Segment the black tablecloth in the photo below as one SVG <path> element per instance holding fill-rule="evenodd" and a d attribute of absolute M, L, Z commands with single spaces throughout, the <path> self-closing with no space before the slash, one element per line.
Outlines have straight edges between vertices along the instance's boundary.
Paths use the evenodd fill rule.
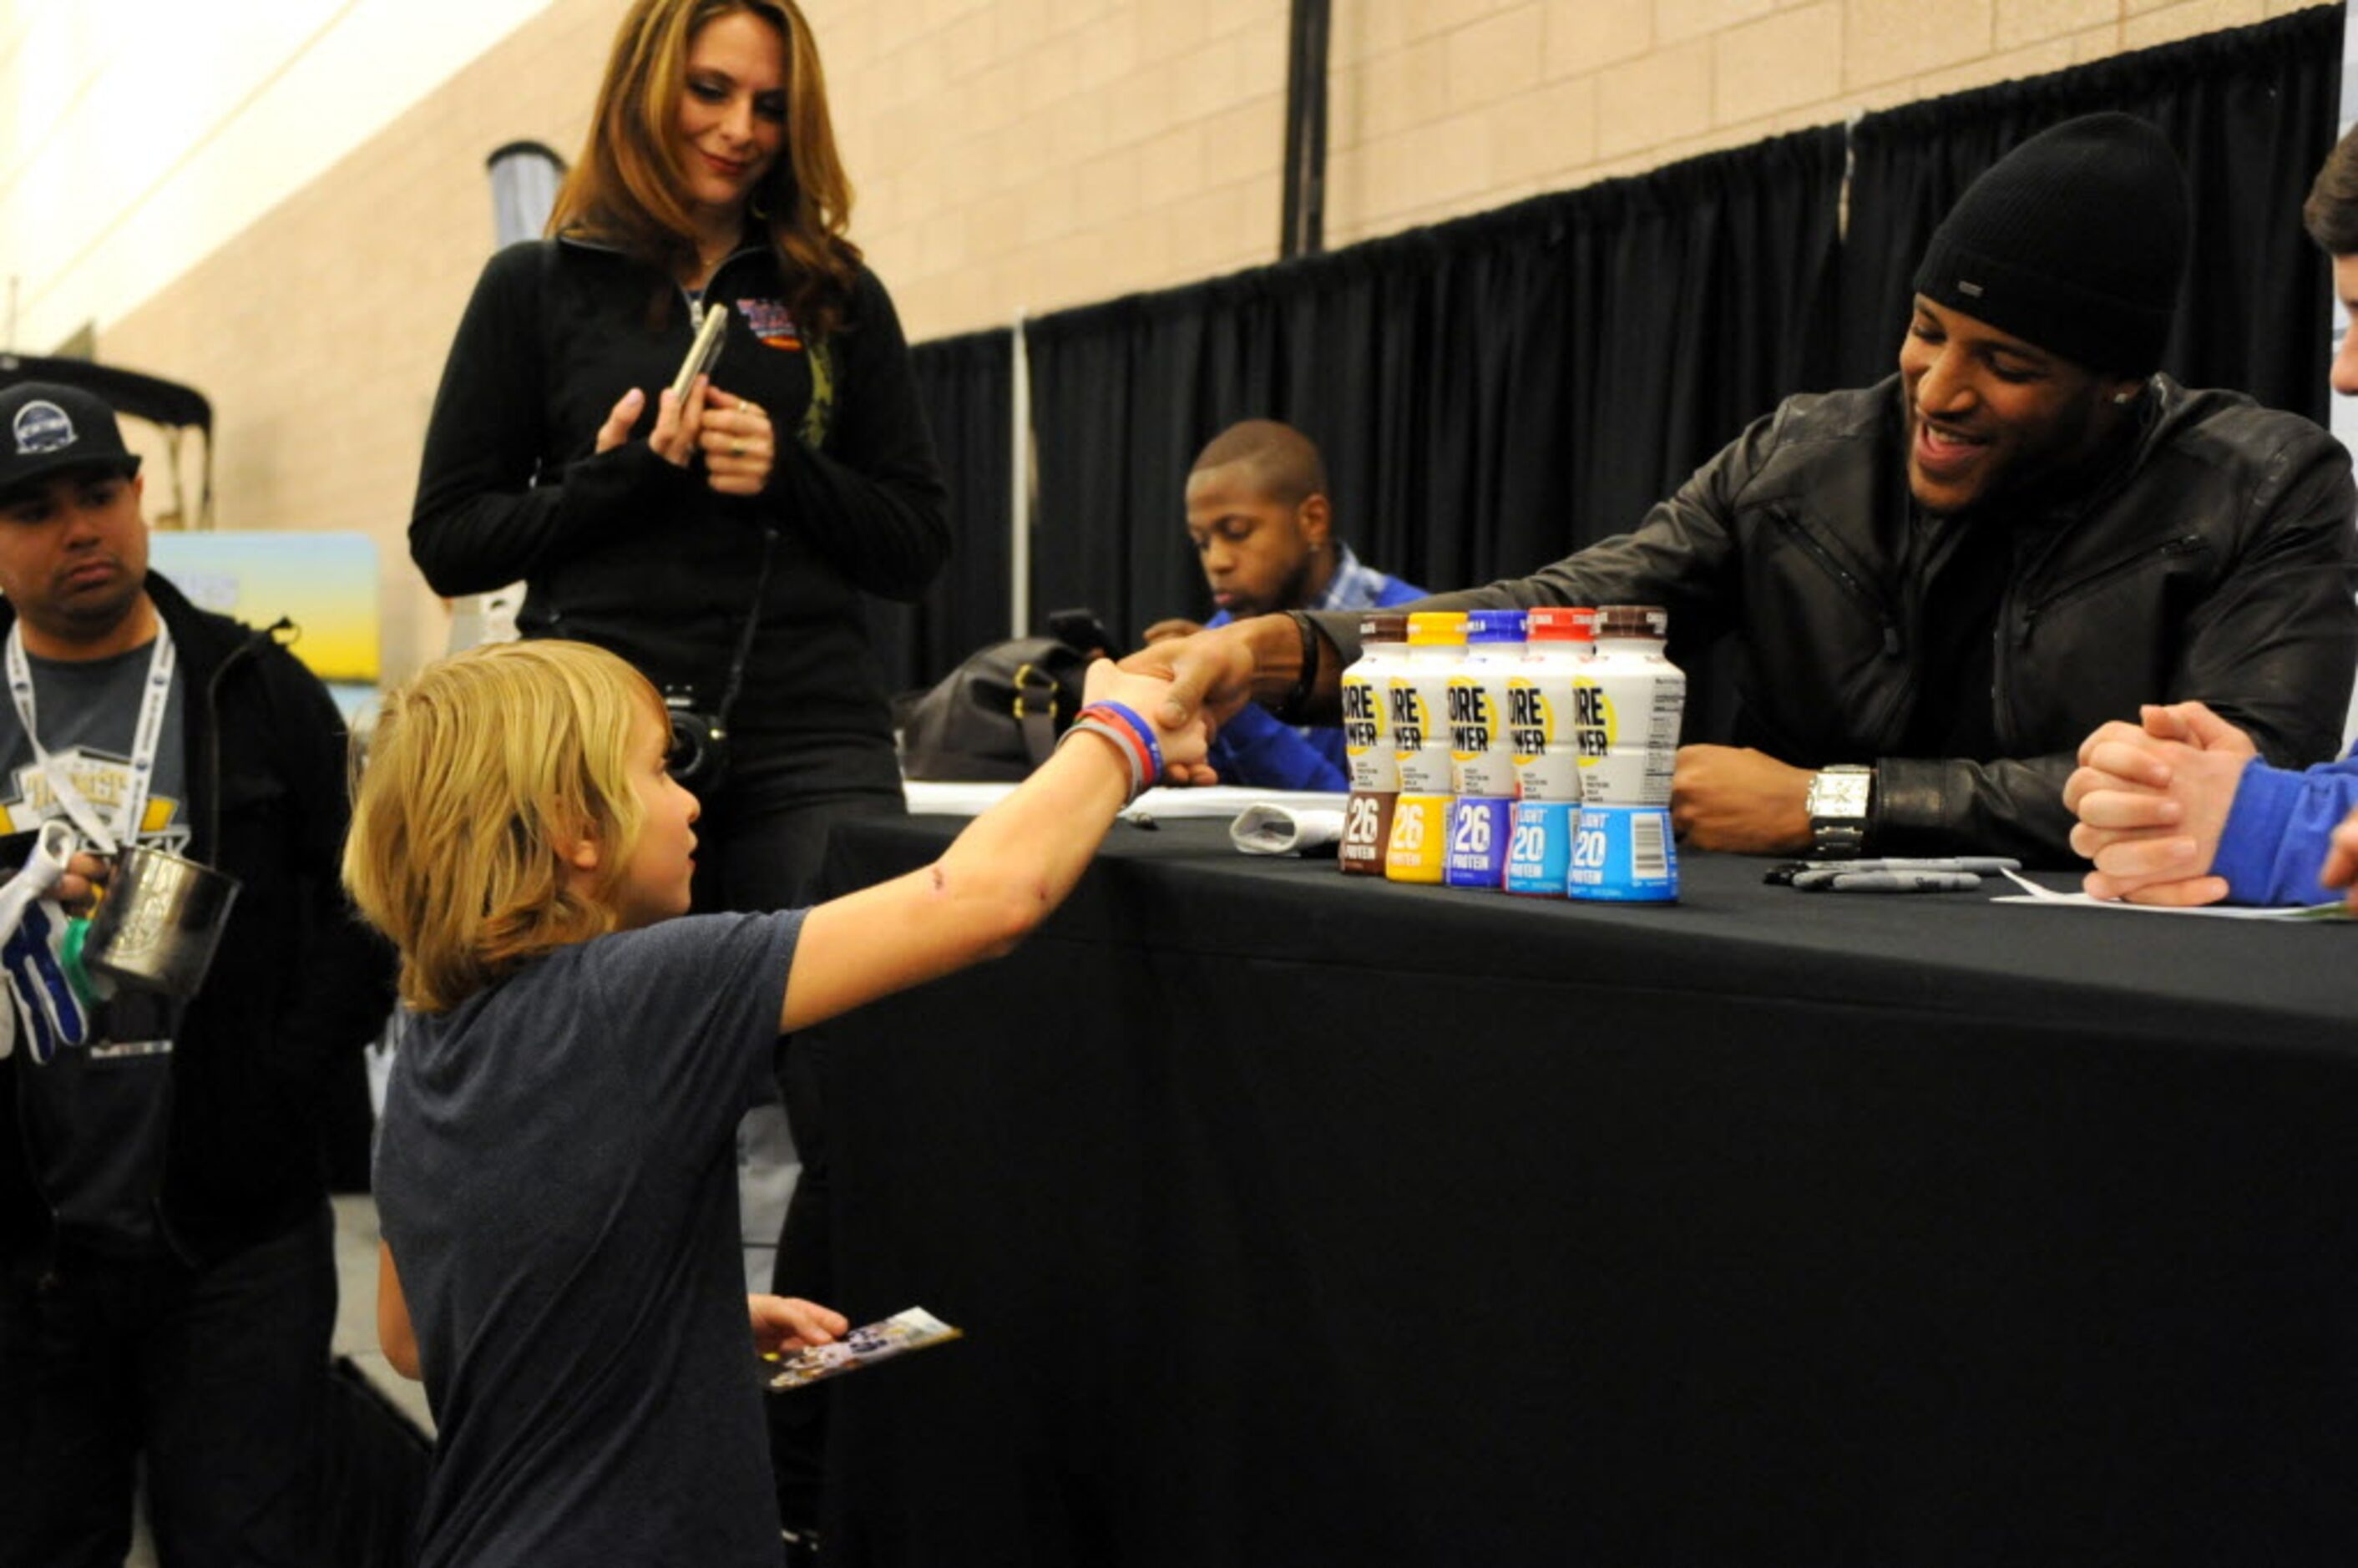
<path fill-rule="evenodd" d="M 830 1560 L 881 1564 L 2272 1563 L 2358 1560 L 2358 929 L 2007 907 L 1975 896 L 1816 896 L 1760 885 L 1761 861 L 1691 855 L 1676 907 L 1565 905 L 1340 877 L 1328 863 L 1239 858 L 1213 824 L 1119 829 L 1067 906 L 1016 956 L 832 1024 L 838 1296 L 857 1320 L 919 1303 L 968 1330 L 967 1342 L 838 1385 Z M 838 829 L 829 880 L 848 887 L 922 864 L 959 825 L 922 819 Z"/>

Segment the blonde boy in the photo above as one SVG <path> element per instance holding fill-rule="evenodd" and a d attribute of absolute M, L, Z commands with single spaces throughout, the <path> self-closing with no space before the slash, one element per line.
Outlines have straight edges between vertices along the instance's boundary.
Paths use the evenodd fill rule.
<path fill-rule="evenodd" d="M 438 1457 L 419 1529 L 421 1565 L 471 1562 L 777 1563 L 780 1540 L 751 1350 L 825 1341 L 848 1326 L 840 1314 L 795 1299 L 749 1298 L 738 1271 L 732 1134 L 739 1114 L 766 1079 L 777 1036 L 1010 948 L 1068 893 L 1115 814 L 1161 760 L 1178 776 L 1202 776 L 1203 730 L 1144 733 L 1163 684 L 1095 666 L 1082 732 L 924 871 L 803 912 L 687 918 L 698 803 L 665 769 L 668 728 L 656 692 L 620 658 L 586 645 L 531 641 L 481 649 L 430 667 L 386 700 L 359 784 L 344 874 L 360 909 L 401 948 L 401 994 L 416 1015 L 390 1084 L 375 1179 L 382 1220 L 379 1333 L 395 1365 L 425 1380 L 438 1425 Z"/>

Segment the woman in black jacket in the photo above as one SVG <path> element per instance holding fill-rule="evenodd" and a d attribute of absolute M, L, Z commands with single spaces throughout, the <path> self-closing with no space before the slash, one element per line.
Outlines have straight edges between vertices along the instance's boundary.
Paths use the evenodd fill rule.
<path fill-rule="evenodd" d="M 698 911 L 778 909 L 811 903 L 827 828 L 837 820 L 903 809 L 882 675 L 865 633 L 863 594 L 910 600 L 924 592 L 949 554 L 944 493 L 892 301 L 844 232 L 852 195 L 836 150 L 817 48 L 794 0 L 637 0 L 619 29 L 585 146 L 558 196 L 547 240 L 508 247 L 489 263 L 459 329 L 432 415 L 410 531 L 413 557 L 438 593 L 460 596 L 525 580 L 522 633 L 598 643 L 633 662 L 663 690 L 675 713 L 675 770 L 702 800 L 695 898 Z M 821 1294 L 825 1239 L 817 1228 L 818 1054 L 806 1047 L 789 1064 L 788 1102 L 805 1168 L 792 1261 L 779 1276 Z M 707 311 L 727 311 L 726 341 L 709 373 L 678 399 L 667 390 Z M 784 1145 L 784 1130 L 756 1113 L 747 1141 Z M 775 1220 L 749 1201 L 748 1240 L 763 1240 Z M 748 1194 L 777 1183 L 757 1152 Z"/>
<path fill-rule="evenodd" d="M 464 595 L 525 579 L 524 634 L 568 636 L 608 646 L 644 670 L 675 706 L 704 805 L 698 907 L 762 910 L 807 902 L 827 825 L 841 816 L 900 810 L 900 786 L 882 676 L 864 631 L 862 594 L 910 600 L 925 589 L 949 552 L 943 492 L 891 299 L 843 232 L 851 194 L 835 149 L 816 47 L 793 0 L 638 0 L 619 32 L 586 146 L 558 197 L 548 240 L 510 247 L 490 262 L 460 327 L 432 416 L 410 533 L 413 556 L 438 593 Z M 728 311 L 728 336 L 712 373 L 679 400 L 666 390 L 706 311 Z"/>

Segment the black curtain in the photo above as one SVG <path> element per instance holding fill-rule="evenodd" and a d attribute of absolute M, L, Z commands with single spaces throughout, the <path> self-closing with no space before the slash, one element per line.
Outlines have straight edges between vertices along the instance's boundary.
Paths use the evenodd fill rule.
<path fill-rule="evenodd" d="M 1011 330 L 998 330 L 919 343 L 910 351 L 917 391 L 948 486 L 953 552 L 949 562 L 924 599 L 911 605 L 869 599 L 869 628 L 891 691 L 907 691 L 931 686 L 976 647 L 1006 637 L 1011 581 L 1011 387 L 1013 338 Z"/>
<path fill-rule="evenodd" d="M 1206 612 L 1206 591 L 1181 528 L 1184 476 L 1195 450 L 1228 422 L 1264 415 L 1301 426 L 1325 451 L 1340 532 L 1367 562 L 1436 589 L 1517 574 L 1630 524 L 1745 424 L 1790 391 L 1873 383 L 1893 369 L 1916 260 L 1938 221 L 1977 172 L 2039 127 L 2103 107 L 2140 114 L 2164 129 L 2188 165 L 2197 222 L 2190 281 L 2164 365 L 2189 384 L 2232 386 L 2322 420 L 2329 317 L 2328 265 L 2299 230 L 2299 200 L 2331 144 L 2339 79 L 2341 7 L 2327 8 L 1866 117 L 1853 130 L 1847 237 L 1836 240 L 1846 139 L 1831 126 L 1311 258 L 1041 318 L 1027 327 L 1039 483 L 1030 588 L 1038 612 L 1084 604 L 1101 612 L 1119 643 L 1163 615 Z M 1003 334 L 922 347 L 936 427 L 961 506 L 956 594 L 979 611 L 966 619 L 937 613 L 907 633 L 909 667 L 932 671 L 1005 631 L 1003 372 L 961 373 L 932 357 L 988 341 L 1003 365 Z"/>
<path fill-rule="evenodd" d="M 1206 594 L 1181 527 L 1184 477 L 1195 451 L 1226 424 L 1256 415 L 1287 419 L 1319 442 L 1327 461 L 1340 533 L 1366 562 L 1437 589 L 1523 571 L 1635 522 L 1647 505 L 1779 397 L 1822 376 L 1843 155 L 1842 132 L 1829 127 L 1229 278 L 1044 317 L 1027 328 L 1041 493 L 1032 575 L 1034 604 L 1094 606 L 1122 641 L 1162 615 L 1206 612 Z"/>
<path fill-rule="evenodd" d="M 2167 135 L 2186 165 L 2192 194 L 2193 243 L 2189 276 L 2162 368 L 2187 384 L 2244 389 L 2264 403 L 2324 421 L 2328 416 L 2325 375 L 2331 326 L 2330 263 L 2299 229 L 2299 210 L 2312 177 L 2334 142 L 2343 10 L 2337 5 L 2110 59 L 2059 73 L 1920 103 L 1861 119 L 1854 134 L 1855 162 L 1843 270 L 1842 379 L 1859 385 L 1890 373 L 1910 309 L 1912 271 L 1933 229 L 1969 182 L 2009 148 L 2047 125 L 2095 110 L 2120 110 L 2150 120 Z"/>

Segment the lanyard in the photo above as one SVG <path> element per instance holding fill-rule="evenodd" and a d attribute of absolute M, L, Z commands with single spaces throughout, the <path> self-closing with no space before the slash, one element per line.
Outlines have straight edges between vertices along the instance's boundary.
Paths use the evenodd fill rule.
<path fill-rule="evenodd" d="M 36 726 L 34 688 L 21 635 L 21 622 L 11 625 L 5 643 L 5 674 L 16 710 L 39 769 L 61 807 L 97 853 L 108 857 L 117 852 L 119 842 L 135 842 L 152 780 L 153 768 L 176 663 L 173 641 L 159 616 L 131 750 L 128 776 L 112 831 L 92 805 L 40 743 Z"/>

